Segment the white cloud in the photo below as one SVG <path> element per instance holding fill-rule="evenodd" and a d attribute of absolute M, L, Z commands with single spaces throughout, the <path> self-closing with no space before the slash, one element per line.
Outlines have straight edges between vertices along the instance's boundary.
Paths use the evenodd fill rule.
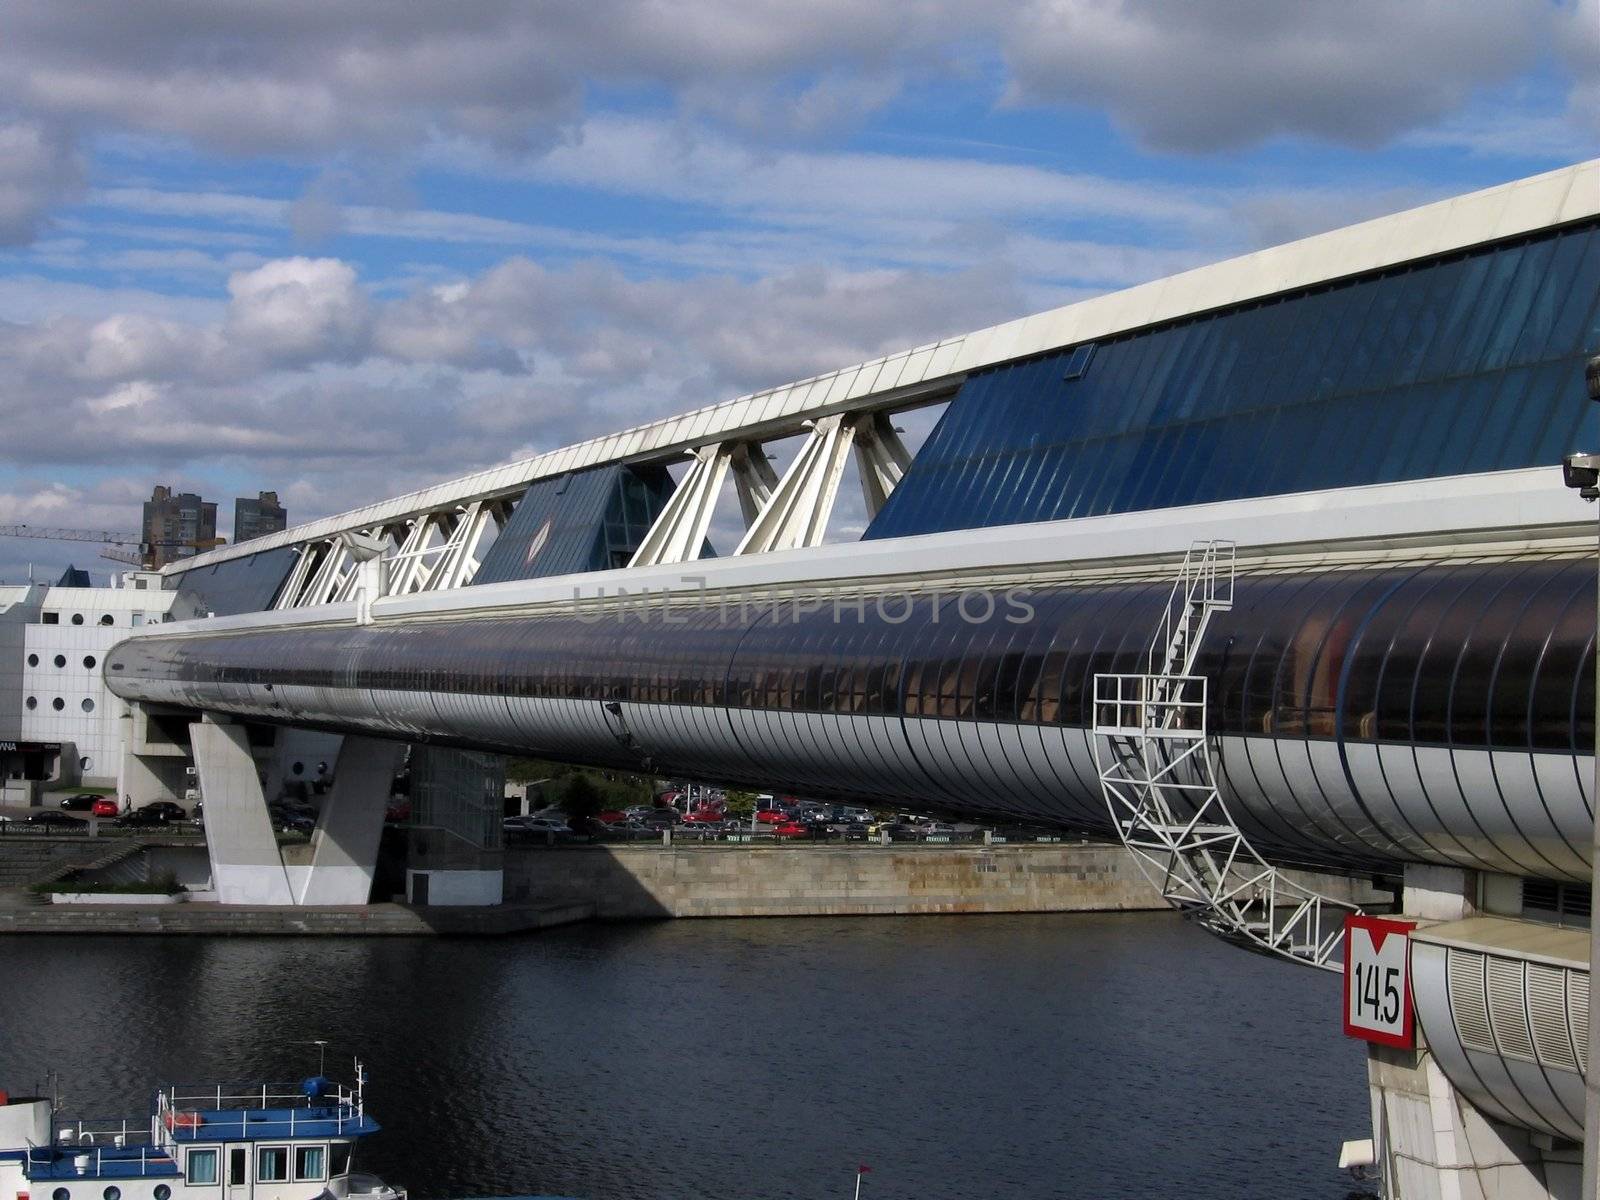
<path fill-rule="evenodd" d="M 227 281 L 231 300 L 226 328 L 227 337 L 281 365 L 333 360 L 357 361 L 365 355 L 370 318 L 367 295 L 358 283 L 354 269 L 340 260 L 297 257 L 272 261 L 253 270 L 236 273 Z"/>
<path fill-rule="evenodd" d="M 381 207 L 408 207 L 397 195 L 410 160 L 442 144 L 534 163 L 548 153 L 557 175 L 608 188 L 647 174 L 656 194 L 677 167 L 698 202 L 713 179 L 730 185 L 730 204 L 849 196 L 858 186 L 886 217 L 900 209 L 970 207 L 975 184 L 1027 204 L 1091 205 L 1114 197 L 1103 188 L 1087 197 L 1051 174 L 933 160 L 895 190 L 892 155 L 816 158 L 794 151 L 880 113 L 915 86 L 958 80 L 982 104 L 985 89 L 1000 88 L 1012 103 L 1101 107 L 1145 144 L 1191 152 L 1246 146 L 1283 135 L 1367 147 L 1440 123 L 1482 92 L 1532 68 L 1542 55 L 1564 59 L 1579 81 L 1573 105 L 1593 94 L 1592 4 L 1543 0 L 1426 0 L 1287 5 L 1279 0 L 922 0 L 878 7 L 849 0 L 708 0 L 665 7 L 654 0 L 604 0 L 578 5 L 489 0 L 463 6 L 285 0 L 269 5 L 194 5 L 185 0 L 75 3 L 16 0 L 0 43 L 0 110 L 14 114 L 0 132 L 0 238 L 24 241 L 80 179 L 68 127 L 130 146 L 140 142 L 243 156 L 274 155 L 327 167 L 344 155 L 382 164 Z M 663 98 L 652 111 L 723 131 L 738 151 L 649 129 L 643 142 L 585 98 L 592 88 Z M 284 209 L 307 245 L 329 236 L 352 211 L 341 166 Z"/>
<path fill-rule="evenodd" d="M 1406 0 L 1350 0 L 1333 4 L 1298 4 L 1272 0 L 1188 0 L 1180 5 L 1153 0 L 1033 0 L 1006 32 L 1006 54 L 1014 74 L 1009 97 L 1016 103 L 1072 103 L 1102 106 L 1141 141 L 1160 149 L 1199 152 L 1251 145 L 1276 136 L 1301 136 L 1369 148 L 1458 110 L 1477 90 L 1512 78 L 1533 66 L 1539 54 L 1554 45 L 1557 9 L 1545 0 Z"/>

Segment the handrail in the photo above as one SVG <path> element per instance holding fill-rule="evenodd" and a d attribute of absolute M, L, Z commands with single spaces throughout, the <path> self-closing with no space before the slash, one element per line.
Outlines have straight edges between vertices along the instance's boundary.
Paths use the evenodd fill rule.
<path fill-rule="evenodd" d="M 1341 970 L 1337 954 L 1343 940 L 1343 911 L 1361 911 L 1355 905 L 1327 897 L 1285 877 L 1252 846 L 1230 812 L 1213 769 L 1207 730 L 1207 680 L 1190 672 L 1213 614 L 1233 606 L 1234 548 L 1231 542 L 1196 543 L 1186 555 L 1150 645 L 1147 674 L 1096 674 L 1092 716 L 1093 747 L 1103 795 L 1120 840 L 1165 900 L 1213 933 L 1242 946 L 1328 970 Z"/>

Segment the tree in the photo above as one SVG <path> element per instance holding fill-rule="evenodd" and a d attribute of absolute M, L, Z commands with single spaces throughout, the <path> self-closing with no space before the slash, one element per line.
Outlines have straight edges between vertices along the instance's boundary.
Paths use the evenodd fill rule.
<path fill-rule="evenodd" d="M 725 810 L 728 815 L 738 817 L 749 817 L 754 810 L 757 796 L 752 792 L 740 790 L 728 790 L 726 794 L 726 801 Z"/>
<path fill-rule="evenodd" d="M 574 774 L 566 782 L 565 794 L 562 800 L 562 808 L 571 823 L 575 825 L 594 817 L 602 808 L 603 795 L 584 774 Z"/>

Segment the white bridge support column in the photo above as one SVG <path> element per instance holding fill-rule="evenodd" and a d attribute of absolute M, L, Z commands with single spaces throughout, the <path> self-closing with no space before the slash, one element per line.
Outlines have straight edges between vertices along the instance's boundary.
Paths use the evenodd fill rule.
<path fill-rule="evenodd" d="M 1533 1134 L 1488 1119 L 1450 1083 L 1425 1045 L 1411 1051 L 1369 1045 L 1368 1070 L 1374 1133 L 1374 1155 L 1386 1181 L 1386 1200 L 1579 1200 L 1578 1156 L 1575 1150 L 1553 1151 L 1536 1146 Z"/>
<path fill-rule="evenodd" d="M 333 785 L 326 795 L 312 836 L 310 865 L 286 868 L 298 903 L 305 905 L 363 905 L 369 901 L 390 789 L 403 747 L 400 742 L 346 735 L 336 761 Z"/>
<path fill-rule="evenodd" d="M 295 902 L 271 823 L 256 764 L 252 756 L 244 725 L 224 723 L 208 714 L 191 726 L 191 742 L 205 806 L 207 851 L 210 859 L 212 884 L 220 902 L 227 904 L 291 905 Z"/>

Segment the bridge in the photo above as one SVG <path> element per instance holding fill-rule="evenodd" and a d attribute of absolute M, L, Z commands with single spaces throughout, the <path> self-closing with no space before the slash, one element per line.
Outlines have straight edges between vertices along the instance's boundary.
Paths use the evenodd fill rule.
<path fill-rule="evenodd" d="M 1595 515 L 1562 481 L 1562 456 L 1600 444 L 1583 365 L 1600 347 L 1600 163 L 1591 162 L 1289 244 L 512 463 L 174 564 L 166 573 L 215 615 L 139 633 L 106 655 L 107 685 L 130 706 L 122 788 L 142 800 L 174 789 L 173 765 L 191 752 L 205 792 L 214 878 L 225 897 L 297 904 L 365 899 L 394 748 L 403 744 L 522 754 L 1044 825 L 1121 839 L 1154 864 L 1156 884 L 1206 926 L 1262 951 L 1337 967 L 1344 914 L 1280 883 L 1279 865 L 1393 876 L 1412 930 L 1409 979 L 1422 1041 L 1372 1050 L 1376 1153 L 1395 1195 L 1575 1195 L 1589 1019 L 1587 907 L 1594 819 Z M 344 736 L 309 863 L 282 862 L 268 828 L 256 761 L 296 729 Z M 829 542 L 828 529 L 852 460 L 868 522 L 859 540 Z M 897 414 L 942 403 L 943 414 L 914 455 L 898 434 Z M 713 515 L 731 483 L 743 532 L 714 554 Z M 1226 544 L 1228 588 L 1195 598 L 1195 543 L 1213 573 Z M 793 437 L 801 446 L 780 470 L 771 447 Z"/>

